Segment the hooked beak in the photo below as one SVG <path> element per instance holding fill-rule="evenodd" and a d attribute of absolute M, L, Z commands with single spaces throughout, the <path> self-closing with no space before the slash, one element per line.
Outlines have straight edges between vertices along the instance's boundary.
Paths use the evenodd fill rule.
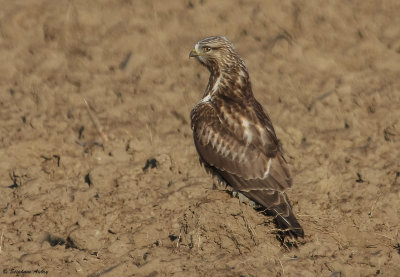
<path fill-rule="evenodd" d="M 191 57 L 195 57 L 199 56 L 199 54 L 196 49 L 194 49 L 190 52 L 189 57 L 190 58 Z"/>

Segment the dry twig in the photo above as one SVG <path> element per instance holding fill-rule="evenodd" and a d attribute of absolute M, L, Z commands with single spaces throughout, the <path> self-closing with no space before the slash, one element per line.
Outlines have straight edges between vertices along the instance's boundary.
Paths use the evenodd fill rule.
<path fill-rule="evenodd" d="M 100 123 L 96 115 L 92 112 L 91 108 L 88 103 L 84 96 L 83 99 L 90 117 L 92 121 L 95 126 L 96 129 L 101 136 L 104 142 L 107 142 L 108 140 L 108 138 L 106 134 L 104 133 L 103 128 Z"/>

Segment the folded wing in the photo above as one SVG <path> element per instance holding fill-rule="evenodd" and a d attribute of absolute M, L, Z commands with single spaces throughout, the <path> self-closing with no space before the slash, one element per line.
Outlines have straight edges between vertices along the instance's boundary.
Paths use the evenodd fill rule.
<path fill-rule="evenodd" d="M 274 214 L 281 228 L 288 229 L 297 236 L 303 237 L 303 231 L 293 214 L 284 190 L 292 185 L 292 181 L 287 164 L 282 155 L 279 143 L 269 119 L 262 110 L 258 103 L 242 104 L 231 101 L 224 101 L 220 99 L 214 99 L 207 102 L 201 102 L 192 110 L 191 117 L 195 144 L 202 161 L 229 184 L 233 188 L 264 207 Z M 213 101 L 222 101 L 214 104 Z"/>

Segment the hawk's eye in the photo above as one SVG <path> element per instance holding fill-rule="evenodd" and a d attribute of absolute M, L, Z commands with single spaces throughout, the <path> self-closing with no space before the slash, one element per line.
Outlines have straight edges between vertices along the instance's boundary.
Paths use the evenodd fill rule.
<path fill-rule="evenodd" d="M 208 52 L 212 49 L 211 48 L 206 46 L 206 47 L 203 48 L 204 52 Z"/>

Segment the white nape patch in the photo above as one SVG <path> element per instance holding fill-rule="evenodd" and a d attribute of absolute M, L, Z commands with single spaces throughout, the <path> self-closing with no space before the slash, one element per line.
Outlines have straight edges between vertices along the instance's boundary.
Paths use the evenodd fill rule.
<path fill-rule="evenodd" d="M 272 162 L 272 159 L 270 158 L 267 164 L 267 169 L 264 174 L 264 179 L 268 177 L 270 170 Z"/>
<path fill-rule="evenodd" d="M 200 102 L 202 103 L 206 103 L 210 102 L 211 98 L 211 96 L 212 95 L 208 94 L 203 98 L 202 98 Z"/>
<path fill-rule="evenodd" d="M 220 84 L 221 78 L 221 74 L 217 79 L 215 83 L 214 84 L 213 89 L 212 87 L 212 91 L 214 94 L 217 90 L 218 92 L 218 89 Z"/>

